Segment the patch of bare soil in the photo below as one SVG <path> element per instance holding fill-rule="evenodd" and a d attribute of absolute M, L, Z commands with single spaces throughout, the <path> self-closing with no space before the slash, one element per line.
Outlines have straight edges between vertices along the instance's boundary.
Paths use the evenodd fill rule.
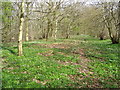
<path fill-rule="evenodd" d="M 75 63 L 70 61 L 58 61 L 58 63 L 66 66 L 69 65 L 79 65 L 79 63 Z"/>
<path fill-rule="evenodd" d="M 47 56 L 53 56 L 54 54 L 53 55 L 53 50 L 49 50 L 49 51 L 42 53 L 38 53 L 38 55 Z"/>
<path fill-rule="evenodd" d="M 20 73 L 24 74 L 30 74 L 30 73 L 26 71 L 24 71 Z"/>
<path fill-rule="evenodd" d="M 40 84 L 44 85 L 50 80 L 47 80 L 41 81 L 34 78 L 31 80 L 37 83 L 42 83 Z"/>
<path fill-rule="evenodd" d="M 10 67 L 7 68 L 2 68 L 5 69 L 12 70 L 16 68 Z"/>
<path fill-rule="evenodd" d="M 70 56 L 68 54 L 61 52 L 57 52 L 58 54 L 63 55 L 67 57 Z"/>
<path fill-rule="evenodd" d="M 57 48 L 66 49 L 70 48 L 70 45 L 63 44 L 59 43 L 55 43 L 53 44 L 34 44 L 34 45 L 47 47 L 48 48 Z"/>

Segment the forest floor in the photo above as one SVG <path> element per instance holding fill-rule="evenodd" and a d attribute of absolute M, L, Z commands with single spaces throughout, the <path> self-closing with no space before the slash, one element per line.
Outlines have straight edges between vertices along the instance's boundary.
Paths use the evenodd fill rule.
<path fill-rule="evenodd" d="M 24 42 L 23 47 L 24 55 L 22 56 L 17 56 L 17 46 L 15 45 L 9 46 L 11 45 L 6 45 L 2 46 L 2 87 L 5 88 L 117 88 L 119 87 L 118 83 L 120 78 L 118 77 L 119 75 L 118 71 L 119 69 L 119 63 L 118 52 L 119 52 L 118 48 L 118 44 L 111 44 L 110 40 L 99 40 L 95 38 L 86 35 L 83 35 L 79 36 L 74 36 L 69 39 L 58 39 L 55 41 L 50 40 L 46 41 L 44 40 L 34 41 Z"/>

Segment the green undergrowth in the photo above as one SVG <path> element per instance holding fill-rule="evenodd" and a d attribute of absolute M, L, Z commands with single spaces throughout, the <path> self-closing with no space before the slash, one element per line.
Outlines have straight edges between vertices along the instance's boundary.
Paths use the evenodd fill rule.
<path fill-rule="evenodd" d="M 79 66 L 70 65 L 66 65 L 66 66 L 57 62 L 58 58 L 61 61 L 71 60 L 76 60 L 76 58 L 72 56 L 67 56 L 67 57 L 63 55 L 57 54 L 52 55 L 54 56 L 48 56 L 38 55 L 41 53 L 46 53 L 52 50 L 53 50 L 53 54 L 55 52 L 56 54 L 57 50 L 48 48 L 44 48 L 40 46 L 32 46 L 34 45 L 30 43 L 28 44 L 24 44 L 23 46 L 24 56 L 17 56 L 17 47 L 3 47 L 3 51 L 2 55 L 3 59 L 3 71 L 2 75 L 3 77 L 2 82 L 3 88 L 38 88 L 61 87 L 68 87 L 69 83 L 70 84 L 75 82 L 71 82 L 73 81 L 69 79 L 68 75 L 81 74 L 79 73 L 78 73 L 76 69 Z"/>
<path fill-rule="evenodd" d="M 91 72 L 95 72 L 94 73 L 92 76 L 96 78 L 99 78 L 99 81 L 103 87 L 108 88 L 118 88 L 119 86 L 119 79 L 120 81 L 119 74 L 119 64 L 120 66 L 119 58 L 118 53 L 119 55 L 119 45 L 117 44 L 111 44 L 111 41 L 109 40 L 99 40 L 89 39 L 87 43 L 84 43 L 79 46 L 84 49 L 85 57 L 89 58 L 91 61 L 89 68 L 93 71 Z"/>
<path fill-rule="evenodd" d="M 59 39 L 55 41 L 47 41 L 43 40 L 26 42 L 23 43 L 23 56 L 17 56 L 17 46 L 15 45 L 9 46 L 2 46 L 2 56 L 3 60 L 2 67 L 2 87 L 5 88 L 67 88 L 80 87 L 87 88 L 90 86 L 87 84 L 91 84 L 90 85 L 95 83 L 93 79 L 98 80 L 96 81 L 100 84 L 98 86 L 94 86 L 94 85 L 91 87 L 115 88 L 119 87 L 118 84 L 119 77 L 118 76 L 118 65 L 119 61 L 118 54 L 118 45 L 116 44 L 111 44 L 110 40 L 105 40 L 101 41 L 92 37 L 83 35 L 81 36 L 76 36 L 72 37 L 69 39 Z M 92 74 L 88 74 L 92 76 L 88 77 L 86 76 L 89 76 L 85 74 L 78 71 L 78 69 L 83 65 L 79 64 L 75 64 L 80 61 L 81 61 L 80 54 L 74 54 L 71 52 L 79 49 L 77 48 L 81 49 L 80 48 L 84 50 L 84 57 L 90 59 L 91 61 L 88 66 L 92 72 L 95 72 Z M 73 45 L 68 48 L 51 48 L 39 45 L 40 44 L 46 44 L 61 43 L 68 44 L 72 42 L 78 42 L 76 41 L 81 41 L 74 45 Z M 76 76 L 74 81 L 69 77 L 70 75 L 75 76 Z M 76 80 L 80 77 L 79 76 L 85 77 L 85 78 L 81 80 Z M 81 83 L 83 82 L 88 82 L 85 84 Z"/>

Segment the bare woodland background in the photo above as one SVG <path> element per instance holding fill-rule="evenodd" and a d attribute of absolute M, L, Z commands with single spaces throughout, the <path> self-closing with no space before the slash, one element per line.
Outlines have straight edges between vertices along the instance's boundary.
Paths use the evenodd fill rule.
<path fill-rule="evenodd" d="M 37 1 L 33 0 L 31 1 L 21 0 L 23 1 L 7 2 L 2 2 L 1 9 L 2 7 L 2 17 L 1 15 L 2 24 L 1 28 L 2 32 L 2 41 L 4 45 L 4 43 L 13 42 L 18 42 L 18 49 L 21 53 L 22 54 L 22 41 L 38 40 L 42 39 L 46 39 L 46 40 L 50 39 L 55 40 L 58 38 L 69 38 L 74 35 L 79 35 L 83 34 L 88 35 L 99 38 L 102 40 L 106 39 L 110 39 L 113 44 L 119 43 L 120 29 L 120 2 L 104 2 L 100 1 L 94 2 L 86 2 L 88 1 L 82 2 L 75 2 L 72 0 L 43 0 Z M 20 56 L 20 52 L 19 53 Z"/>

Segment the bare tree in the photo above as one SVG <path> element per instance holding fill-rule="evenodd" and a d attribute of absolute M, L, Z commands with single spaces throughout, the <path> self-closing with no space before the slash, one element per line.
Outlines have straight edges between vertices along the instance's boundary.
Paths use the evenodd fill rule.
<path fill-rule="evenodd" d="M 25 20 L 26 24 L 26 33 L 25 37 L 26 39 L 24 40 L 29 41 L 29 16 L 28 18 L 30 10 L 30 4 L 33 2 L 27 2 L 25 3 L 26 5 L 26 22 Z"/>
<path fill-rule="evenodd" d="M 117 24 L 118 26 L 118 17 L 116 16 L 118 16 L 117 12 L 118 14 L 117 10 L 118 12 L 117 3 L 109 2 L 110 3 L 105 2 L 107 3 L 103 3 L 104 9 L 104 16 L 105 24 L 108 30 L 110 38 L 113 44 L 115 44 L 119 43 L 119 32 Z"/>
<path fill-rule="evenodd" d="M 22 37 L 23 31 L 24 19 L 24 15 L 25 9 L 24 8 L 25 2 L 26 1 L 22 0 L 21 9 L 20 22 L 19 32 L 18 45 L 18 54 L 20 57 L 23 53 L 22 44 L 22 39 L 23 35 Z"/>

